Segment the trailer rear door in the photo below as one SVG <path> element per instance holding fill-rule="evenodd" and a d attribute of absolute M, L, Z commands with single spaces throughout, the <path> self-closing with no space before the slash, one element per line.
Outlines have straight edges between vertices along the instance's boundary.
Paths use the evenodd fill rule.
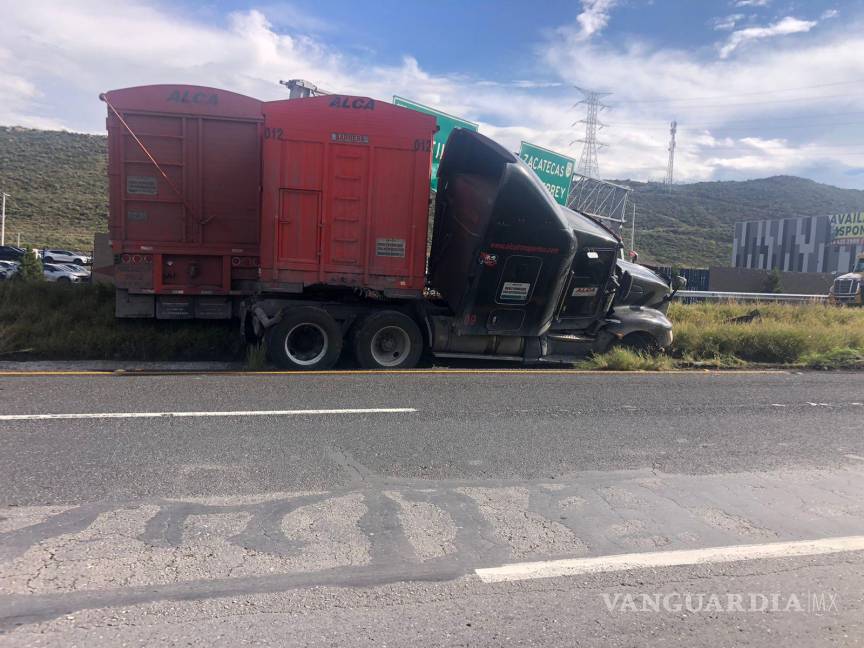
<path fill-rule="evenodd" d="M 110 232 L 113 250 L 123 267 L 117 271 L 118 287 L 160 293 L 229 293 L 238 283 L 257 279 L 260 208 L 261 101 L 222 90 L 195 86 L 156 85 L 110 91 L 103 96 L 108 106 Z"/>

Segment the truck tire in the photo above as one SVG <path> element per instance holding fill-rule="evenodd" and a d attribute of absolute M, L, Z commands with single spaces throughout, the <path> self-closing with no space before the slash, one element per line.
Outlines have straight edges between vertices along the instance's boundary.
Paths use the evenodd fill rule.
<path fill-rule="evenodd" d="M 423 338 L 419 328 L 412 318 L 398 311 L 383 311 L 367 316 L 357 324 L 353 332 L 351 342 L 356 360 L 361 367 L 368 369 L 407 369 L 415 367 L 419 361 L 423 351 Z"/>
<path fill-rule="evenodd" d="M 342 332 L 340 326 L 328 312 L 312 306 L 286 310 L 280 322 L 267 331 L 267 353 L 271 362 L 283 368 L 295 370 L 325 370 L 330 368 L 338 361 L 342 348 Z"/>

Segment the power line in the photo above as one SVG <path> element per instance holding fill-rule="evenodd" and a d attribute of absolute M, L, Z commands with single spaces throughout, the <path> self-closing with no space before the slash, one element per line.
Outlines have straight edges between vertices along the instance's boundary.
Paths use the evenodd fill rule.
<path fill-rule="evenodd" d="M 815 95 L 807 97 L 801 97 L 745 102 L 733 102 L 718 104 L 698 104 L 679 106 L 680 109 L 685 110 L 692 108 L 722 108 L 738 106 L 757 105 L 761 105 L 779 103 L 802 102 L 810 102 L 836 98 L 861 99 L 860 95 L 845 94 L 827 95 Z M 670 99 L 669 104 L 676 104 L 676 101 Z"/>
<path fill-rule="evenodd" d="M 755 123 L 749 126 L 732 126 L 728 127 L 722 124 L 681 124 L 681 128 L 688 129 L 704 129 L 727 130 L 777 130 L 840 126 L 849 125 L 862 125 L 862 121 L 850 121 L 848 122 L 835 122 L 817 123 L 790 125 L 769 125 L 765 126 Z M 667 130 L 667 126 L 661 126 L 655 122 L 647 122 L 644 124 L 633 122 L 616 122 L 609 124 L 609 126 L 632 127 L 643 129 L 660 130 Z"/>
<path fill-rule="evenodd" d="M 839 150 L 864 149 L 864 144 L 847 144 L 825 145 L 810 145 L 806 144 L 795 146 L 788 146 L 781 150 L 792 151 L 797 151 L 804 152 L 814 150 Z M 738 150 L 744 147 L 753 146 L 745 142 L 739 145 L 727 146 L 720 146 L 712 147 L 706 145 L 704 149 L 709 151 Z M 756 148 L 755 151 L 764 151 L 764 148 Z"/>
<path fill-rule="evenodd" d="M 624 100 L 615 103 L 622 104 L 668 103 L 677 103 L 689 101 L 712 101 L 717 99 L 734 98 L 745 96 L 752 96 L 767 95 L 785 92 L 827 87 L 834 87 L 842 85 L 857 85 L 864 83 L 864 79 L 857 79 L 859 80 L 837 82 L 770 90 L 731 94 L 727 95 L 718 95 L 707 97 L 693 97 L 673 99 Z"/>
<path fill-rule="evenodd" d="M 833 117 L 852 115 L 864 115 L 864 111 L 847 111 L 822 113 L 817 116 L 827 118 Z M 615 122 L 615 125 L 640 125 L 645 124 L 658 125 L 659 119 L 652 120 L 633 120 L 625 122 Z M 780 117 L 771 117 L 771 122 L 782 121 L 811 120 L 811 116 L 796 115 L 798 116 Z M 734 123 L 753 124 L 752 119 L 738 119 L 734 120 L 724 120 L 722 124 Z M 666 126 L 658 126 L 665 130 Z"/>

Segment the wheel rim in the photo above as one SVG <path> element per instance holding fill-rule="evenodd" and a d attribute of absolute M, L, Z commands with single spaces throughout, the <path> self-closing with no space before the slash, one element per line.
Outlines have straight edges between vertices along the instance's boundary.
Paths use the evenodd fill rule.
<path fill-rule="evenodd" d="M 287 357 L 294 363 L 301 366 L 309 366 L 320 362 L 326 354 L 329 348 L 328 337 L 323 328 L 316 323 L 299 323 L 291 328 L 286 335 L 284 344 Z"/>
<path fill-rule="evenodd" d="M 386 326 L 376 332 L 371 341 L 371 354 L 375 362 L 381 366 L 390 367 L 402 364 L 411 351 L 411 338 L 405 330 L 397 326 Z"/>

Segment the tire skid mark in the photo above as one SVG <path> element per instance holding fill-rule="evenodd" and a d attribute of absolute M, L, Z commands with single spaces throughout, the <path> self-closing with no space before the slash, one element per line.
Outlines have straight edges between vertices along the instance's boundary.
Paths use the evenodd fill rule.
<path fill-rule="evenodd" d="M 175 499 L 88 504 L 61 511 L 37 523 L 0 534 L 0 578 L 35 579 L 41 587 L 0 597 L 0 627 L 35 614 L 40 620 L 75 608 L 177 598 L 211 598 L 215 592 L 260 592 L 328 584 L 346 585 L 414 580 L 451 580 L 481 567 L 504 564 L 523 554 L 549 558 L 563 551 L 574 556 L 621 553 L 658 546 L 658 537 L 672 549 L 728 544 L 730 540 L 753 537 L 796 539 L 801 529 L 813 529 L 827 520 L 821 509 L 854 503 L 864 497 L 864 470 L 849 470 L 831 475 L 806 471 L 725 475 L 657 475 L 643 471 L 575 475 L 560 481 L 458 481 L 386 480 L 371 474 L 341 451 L 339 456 L 359 478 L 344 488 L 328 491 L 228 497 L 215 503 Z M 91 529 L 103 514 L 113 514 L 123 530 L 129 521 L 123 511 L 147 508 L 147 515 L 128 539 L 141 544 L 145 559 L 131 579 L 85 577 L 78 581 L 71 562 L 111 565 L 109 538 Z M 411 502 L 430 507 L 419 517 L 423 542 L 447 541 L 424 554 L 408 518 L 400 515 Z M 9 562 L 35 546 L 47 556 L 34 574 L 10 571 Z M 849 509 L 836 514 L 834 526 L 848 533 L 864 530 L 864 511 Z M 14 507 L 0 511 L 12 521 L 26 519 L 30 512 Z M 561 541 L 563 528 L 586 545 L 583 549 Z M 60 594 L 52 583 L 53 574 L 61 575 L 67 591 Z M 148 567 L 173 570 L 175 580 L 147 571 Z M 447 519 L 446 532 L 433 526 Z M 198 552 L 214 551 L 212 562 Z M 128 537 L 115 530 L 114 534 L 125 542 Z"/>
<path fill-rule="evenodd" d="M 116 504 L 84 504 L 51 516 L 42 522 L 20 528 L 0 534 L 0 563 L 13 560 L 40 542 L 63 535 L 84 531 L 94 523 L 99 515 L 117 508 Z"/>

